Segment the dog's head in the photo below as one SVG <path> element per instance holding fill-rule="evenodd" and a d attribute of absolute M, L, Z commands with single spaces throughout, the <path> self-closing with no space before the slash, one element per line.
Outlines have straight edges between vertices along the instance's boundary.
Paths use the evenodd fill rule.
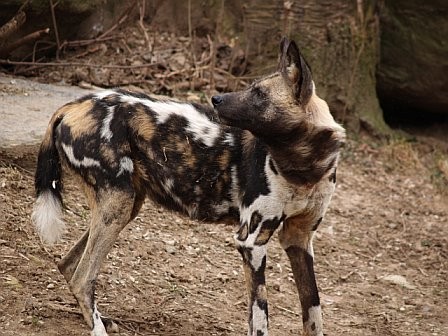
<path fill-rule="evenodd" d="M 277 71 L 273 74 L 254 82 L 250 87 L 243 91 L 235 92 L 212 97 L 212 103 L 223 123 L 232 126 L 251 131 L 255 135 L 262 138 L 285 135 L 294 130 L 306 117 L 307 106 L 313 97 L 314 87 L 310 68 L 300 52 L 295 42 L 283 37 L 280 46 L 280 57 Z"/>

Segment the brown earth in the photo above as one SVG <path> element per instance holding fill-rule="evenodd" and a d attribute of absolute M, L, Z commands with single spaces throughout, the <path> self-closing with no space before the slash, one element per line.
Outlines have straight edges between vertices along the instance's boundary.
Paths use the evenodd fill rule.
<path fill-rule="evenodd" d="M 329 212 L 315 239 L 316 272 L 322 300 L 326 335 L 446 335 L 448 331 L 446 320 L 448 305 L 447 278 L 448 202 L 428 176 L 432 173 L 422 165 L 421 146 L 400 142 L 375 148 L 359 141 L 350 141 L 344 153 L 338 177 L 338 187 Z M 120 327 L 120 335 L 245 335 L 246 301 L 243 272 L 239 256 L 233 246 L 233 227 L 198 223 L 164 210 L 148 201 L 137 219 L 125 229 L 108 258 L 98 282 L 99 307 L 104 315 L 114 318 Z M 43 247 L 35 233 L 29 219 L 33 201 L 33 172 L 36 148 L 2 152 L 0 159 L 0 206 L 0 331 L 0 335 L 87 335 L 88 331 L 65 281 L 54 264 L 70 247 L 86 228 L 89 216 L 83 197 L 75 185 L 68 183 L 65 196 L 68 231 L 63 242 L 52 247 Z M 270 245 L 267 274 L 270 308 L 270 335 L 297 335 L 300 328 L 301 313 L 286 255 L 274 237 Z"/>
<path fill-rule="evenodd" d="M 347 144 L 339 170 L 337 190 L 328 213 L 315 238 L 316 273 L 322 301 L 326 335 L 447 335 L 448 287 L 448 224 L 448 150 L 445 127 L 440 133 L 440 142 L 423 133 L 416 142 L 396 141 L 384 144 L 358 137 Z M 138 217 L 122 233 L 106 262 L 96 285 L 101 313 L 115 319 L 120 328 L 120 335 L 246 335 L 246 299 L 243 271 L 239 256 L 233 245 L 234 228 L 223 225 L 202 224 L 162 209 L 148 201 Z M 28 146 L 0 152 L 0 335 L 85 335 L 89 333 L 65 281 L 56 268 L 55 262 L 67 252 L 88 225 L 89 212 L 77 187 L 68 181 L 65 194 L 67 231 L 63 243 L 50 247 L 41 244 L 30 222 L 30 215 L 34 199 L 33 176 L 37 147 Z M 228 71 L 236 56 L 231 54 L 211 65 L 206 47 L 195 60 L 207 65 L 200 67 L 190 62 L 188 39 L 159 35 L 151 55 L 145 55 L 145 46 L 152 41 L 153 35 L 146 42 L 139 30 L 128 26 L 109 43 L 102 42 L 68 51 L 64 56 L 67 62 L 89 62 L 95 64 L 116 64 L 136 67 L 131 69 L 89 69 L 83 66 L 63 67 L 22 66 L 15 69 L 19 73 L 33 74 L 44 82 L 65 81 L 74 84 L 85 82 L 106 86 L 133 84 L 152 92 L 177 94 L 180 89 L 199 87 L 210 94 L 217 85 L 224 89 L 233 89 L 242 82 L 234 83 Z M 301 327 L 301 313 L 290 268 L 275 236 L 269 247 L 267 279 L 270 308 L 270 335 L 298 335 Z M 138 68 L 143 62 L 160 62 L 158 68 Z M 193 99 L 203 99 L 205 94 L 193 93 Z"/>

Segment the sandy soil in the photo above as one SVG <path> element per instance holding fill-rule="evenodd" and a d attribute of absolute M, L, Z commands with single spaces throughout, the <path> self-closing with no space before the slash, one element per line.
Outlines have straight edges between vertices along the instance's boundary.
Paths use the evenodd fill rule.
<path fill-rule="evenodd" d="M 414 147 L 404 142 L 375 147 L 351 140 L 345 151 L 339 171 L 337 191 L 328 214 L 315 238 L 316 270 L 322 300 L 326 335 L 448 335 L 446 316 L 448 306 L 447 279 L 448 202 L 430 180 L 430 172 L 420 162 Z M 103 314 L 117 320 L 121 335 L 244 335 L 246 320 L 244 277 L 239 257 L 233 246 L 232 227 L 194 222 L 147 202 L 139 217 L 126 228 L 110 254 L 98 282 L 99 305 Z M 0 295 L 0 335 L 87 335 L 88 331 L 63 278 L 56 269 L 55 263 L 79 237 L 88 223 L 89 212 L 76 186 L 68 183 L 65 195 L 68 231 L 63 242 L 52 247 L 42 247 L 29 220 L 33 199 L 33 173 L 36 147 L 0 154 Z M 269 294 L 271 335 L 298 335 L 300 328 L 301 314 L 287 258 L 275 237 L 270 244 L 267 276 Z"/>

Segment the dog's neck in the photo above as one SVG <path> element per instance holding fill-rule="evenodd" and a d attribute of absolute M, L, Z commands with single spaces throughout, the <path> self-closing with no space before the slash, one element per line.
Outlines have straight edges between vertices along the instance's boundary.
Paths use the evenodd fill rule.
<path fill-rule="evenodd" d="M 343 128 L 335 122 L 329 111 L 327 104 L 315 95 L 308 105 L 306 118 L 295 127 L 288 132 L 278 137 L 273 137 L 266 141 L 271 155 L 283 176 L 292 183 L 302 185 L 306 184 L 311 185 L 316 183 L 320 180 L 336 166 L 338 159 L 340 150 L 344 143 L 345 139 L 345 132 Z"/>

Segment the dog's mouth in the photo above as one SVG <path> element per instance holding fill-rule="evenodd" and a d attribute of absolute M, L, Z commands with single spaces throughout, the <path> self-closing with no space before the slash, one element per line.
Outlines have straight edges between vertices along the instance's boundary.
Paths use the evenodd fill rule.
<path fill-rule="evenodd" d="M 226 116 L 224 116 L 220 114 L 218 114 L 218 116 L 220 123 L 225 124 L 223 125 L 228 125 L 230 126 L 233 122 L 234 120 Z"/>
<path fill-rule="evenodd" d="M 227 125 L 230 125 L 234 123 L 235 122 L 235 118 L 232 117 L 232 116 L 222 112 L 223 111 L 219 111 L 216 107 L 215 110 L 217 113 L 220 123 Z"/>
<path fill-rule="evenodd" d="M 217 113 L 220 123 L 225 125 L 230 126 L 241 128 L 244 128 L 249 126 L 253 124 L 253 120 L 251 119 L 247 116 L 243 114 L 239 113 L 231 113 L 234 111 L 225 111 L 214 108 Z"/>

